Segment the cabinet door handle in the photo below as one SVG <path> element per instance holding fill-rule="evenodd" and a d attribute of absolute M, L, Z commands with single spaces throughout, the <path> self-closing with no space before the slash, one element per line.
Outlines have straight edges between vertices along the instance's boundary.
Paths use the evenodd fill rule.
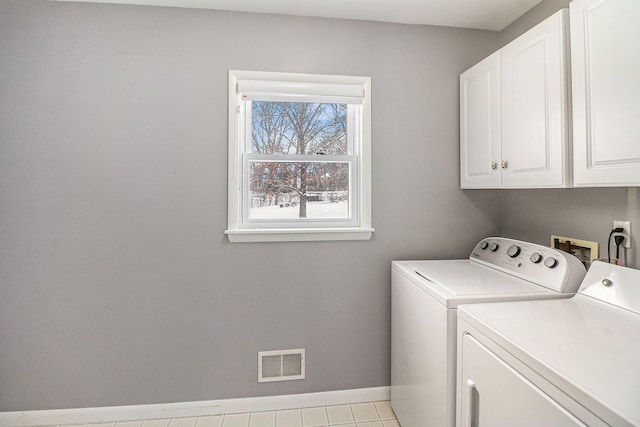
<path fill-rule="evenodd" d="M 491 162 L 491 168 L 492 170 L 496 170 L 497 168 L 497 162 Z"/>
<path fill-rule="evenodd" d="M 505 160 L 504 159 L 501 163 L 502 170 L 503 169 L 507 169 L 508 165 L 508 162 Z"/>
<path fill-rule="evenodd" d="M 477 405 L 476 400 L 477 391 L 476 384 L 472 380 L 468 379 L 465 384 L 466 402 L 464 423 L 464 427 L 472 427 L 477 426 L 477 420 L 474 420 L 477 411 L 476 406 Z"/>

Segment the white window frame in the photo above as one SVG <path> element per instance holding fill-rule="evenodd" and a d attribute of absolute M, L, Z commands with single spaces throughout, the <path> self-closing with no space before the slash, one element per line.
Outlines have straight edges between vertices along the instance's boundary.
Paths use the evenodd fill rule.
<path fill-rule="evenodd" d="M 228 113 L 228 227 L 225 232 L 230 242 L 316 241 L 339 240 L 369 240 L 374 230 L 371 225 L 371 78 L 369 77 L 262 72 L 229 70 Z M 270 99 L 321 99 L 326 96 L 328 102 L 339 102 L 339 97 L 353 98 L 358 96 L 360 104 L 360 125 L 353 133 L 357 137 L 348 139 L 355 144 L 351 149 L 348 162 L 352 165 L 351 169 L 357 179 L 349 181 L 355 186 L 349 191 L 354 204 L 350 206 L 351 212 L 356 212 L 351 221 L 271 221 L 267 224 L 256 221 L 242 221 L 246 213 L 243 201 L 249 185 L 244 179 L 250 157 L 253 161 L 258 156 L 248 154 L 245 145 L 246 124 L 243 97 L 251 98 L 254 91 L 269 93 Z M 281 156 L 291 160 L 295 160 L 295 156 Z M 331 161 L 328 156 L 322 156 L 322 160 Z"/>

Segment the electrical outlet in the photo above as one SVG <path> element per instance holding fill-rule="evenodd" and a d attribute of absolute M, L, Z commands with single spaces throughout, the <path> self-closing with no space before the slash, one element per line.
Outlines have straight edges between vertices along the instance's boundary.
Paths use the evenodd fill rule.
<path fill-rule="evenodd" d="M 628 249 L 631 248 L 631 240 L 630 225 L 630 221 L 620 221 L 614 220 L 613 225 L 614 229 L 619 227 L 624 229 L 625 230 L 621 233 L 616 233 L 624 236 L 623 247 Z"/>

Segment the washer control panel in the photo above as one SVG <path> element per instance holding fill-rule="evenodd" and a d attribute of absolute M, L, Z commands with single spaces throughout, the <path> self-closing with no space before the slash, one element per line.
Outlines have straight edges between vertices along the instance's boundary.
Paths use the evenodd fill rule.
<path fill-rule="evenodd" d="M 551 248 L 528 242 L 499 237 L 490 237 L 480 241 L 473 250 L 469 258 L 474 261 L 524 279 L 559 292 L 575 293 L 586 272 L 585 268 L 579 260 L 570 254 Z"/>

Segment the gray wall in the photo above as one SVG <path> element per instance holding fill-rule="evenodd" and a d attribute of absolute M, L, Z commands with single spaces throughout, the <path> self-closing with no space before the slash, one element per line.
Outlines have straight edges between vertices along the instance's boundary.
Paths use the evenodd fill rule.
<path fill-rule="evenodd" d="M 544 190 L 511 190 L 502 192 L 502 235 L 549 245 L 551 234 L 595 241 L 600 244 L 600 258 L 607 258 L 607 241 L 614 220 L 631 220 L 632 248 L 625 252 L 629 266 L 640 268 L 640 252 L 637 247 L 640 243 L 640 188 L 593 188 L 587 189 Z M 501 45 L 506 44 L 561 8 L 569 7 L 569 0 L 545 0 L 531 10 L 501 32 Z M 612 243 L 612 254 L 616 253 Z"/>
<path fill-rule="evenodd" d="M 604 188 L 600 189 L 515 190 L 506 190 L 503 194 L 503 214 L 502 235 L 549 245 L 551 234 L 598 242 L 600 247 L 600 258 L 607 258 L 607 240 L 613 225 L 613 220 L 631 220 L 632 248 L 623 251 L 622 258 L 628 261 L 627 265 L 640 269 L 640 260 L 638 248 L 640 241 L 640 188 Z M 612 257 L 615 256 L 615 246 L 612 241 L 611 250 Z"/>
<path fill-rule="evenodd" d="M 571 0 L 544 0 L 541 2 L 500 32 L 500 41 L 502 46 L 507 44 L 534 26 L 562 8 L 568 8 Z"/>
<path fill-rule="evenodd" d="M 392 259 L 466 257 L 473 244 L 483 236 L 500 233 L 500 192 L 459 190 L 458 74 L 499 47 L 499 33 L 432 27 L 165 8 L 0 0 L 0 411 L 191 401 L 383 386 L 389 384 L 390 332 L 390 263 Z M 231 69 L 366 75 L 373 77 L 373 240 L 364 242 L 229 244 L 226 239 L 227 70 Z M 307 380 L 259 385 L 256 380 L 257 350 L 307 348 Z M 511 219 L 515 195 L 506 197 L 506 229 L 518 233 Z"/>

